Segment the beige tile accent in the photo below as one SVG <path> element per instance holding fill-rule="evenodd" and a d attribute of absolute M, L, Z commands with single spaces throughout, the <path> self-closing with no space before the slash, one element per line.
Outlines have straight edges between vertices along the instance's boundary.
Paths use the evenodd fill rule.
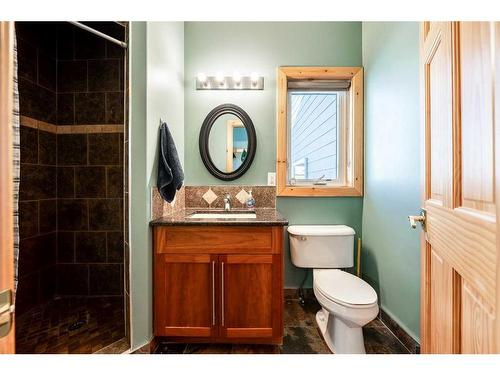
<path fill-rule="evenodd" d="M 213 192 L 211 188 L 209 188 L 207 192 L 204 193 L 202 197 L 209 205 L 213 203 L 217 198 L 217 195 Z"/>
<path fill-rule="evenodd" d="M 26 116 L 20 116 L 20 125 L 41 130 L 56 134 L 78 134 L 101 133 L 124 133 L 124 128 L 123 124 L 89 125 L 56 125 L 37 120 Z"/>
<path fill-rule="evenodd" d="M 95 133 L 123 133 L 124 129 L 123 125 L 57 125 L 57 134 L 83 134 L 88 133 L 86 134 Z"/>
<path fill-rule="evenodd" d="M 20 123 L 22 126 L 38 129 L 38 121 L 32 118 L 25 116 L 20 115 Z"/>
<path fill-rule="evenodd" d="M 52 124 L 41 121 L 38 121 L 38 129 L 41 130 L 52 133 L 57 133 L 57 126 Z"/>
<path fill-rule="evenodd" d="M 245 204 L 247 199 L 249 195 L 243 188 L 242 190 L 240 190 L 236 196 L 236 198 L 241 204 Z"/>

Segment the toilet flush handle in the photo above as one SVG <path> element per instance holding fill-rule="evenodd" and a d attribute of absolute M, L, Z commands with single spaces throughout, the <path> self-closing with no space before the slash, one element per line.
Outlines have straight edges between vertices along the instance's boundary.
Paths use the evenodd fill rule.
<path fill-rule="evenodd" d="M 300 241 L 306 241 L 307 239 L 307 237 L 305 236 L 301 236 L 299 237 Z"/>

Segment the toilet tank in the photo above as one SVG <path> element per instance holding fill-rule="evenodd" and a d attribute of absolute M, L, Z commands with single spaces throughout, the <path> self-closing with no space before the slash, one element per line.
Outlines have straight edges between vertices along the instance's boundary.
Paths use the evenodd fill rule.
<path fill-rule="evenodd" d="M 353 257 L 354 253 L 354 237 L 355 233 L 354 229 L 344 225 L 293 225 L 288 227 L 291 257 L 292 262 L 296 267 L 311 268 L 348 268 L 353 266 L 354 261 Z"/>

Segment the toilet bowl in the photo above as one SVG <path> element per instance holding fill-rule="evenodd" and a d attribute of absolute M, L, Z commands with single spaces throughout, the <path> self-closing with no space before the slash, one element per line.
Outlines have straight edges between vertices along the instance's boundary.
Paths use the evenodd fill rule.
<path fill-rule="evenodd" d="M 375 318 L 379 310 L 376 292 L 370 285 L 361 279 L 340 269 L 352 267 L 354 258 L 353 253 L 354 237 L 355 233 L 353 229 L 344 225 L 296 225 L 288 227 L 292 263 L 298 267 L 313 268 L 313 291 L 322 308 L 316 315 L 316 319 L 325 341 L 332 352 L 339 354 L 365 354 L 362 327 Z"/>
<path fill-rule="evenodd" d="M 375 318 L 379 311 L 376 293 L 371 286 L 361 279 L 349 273 L 335 269 L 313 269 L 313 288 L 315 296 L 322 308 L 316 315 L 316 320 L 326 343 L 333 353 L 342 354 L 365 354 L 362 327 Z"/>

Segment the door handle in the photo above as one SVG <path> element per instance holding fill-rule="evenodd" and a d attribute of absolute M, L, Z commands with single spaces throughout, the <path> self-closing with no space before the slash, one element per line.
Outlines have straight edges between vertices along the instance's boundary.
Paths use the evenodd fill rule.
<path fill-rule="evenodd" d="M 224 293 L 225 295 L 224 286 L 224 262 L 222 262 L 221 265 L 221 324 L 223 327 L 225 323 L 224 304 Z"/>
<path fill-rule="evenodd" d="M 411 228 L 414 229 L 417 227 L 417 223 L 418 221 L 421 225 L 423 230 L 425 231 L 426 229 L 426 211 L 425 209 L 421 209 L 421 211 L 420 215 L 409 215 L 408 218 Z"/>
<path fill-rule="evenodd" d="M 0 337 L 4 337 L 9 333 L 12 326 L 12 315 L 14 312 L 14 305 L 12 305 L 12 292 L 8 289 L 6 290 L 0 291 Z"/>
<path fill-rule="evenodd" d="M 216 317 L 215 319 L 215 261 L 212 261 L 212 324 L 214 327 L 216 323 L 215 321 Z"/>

